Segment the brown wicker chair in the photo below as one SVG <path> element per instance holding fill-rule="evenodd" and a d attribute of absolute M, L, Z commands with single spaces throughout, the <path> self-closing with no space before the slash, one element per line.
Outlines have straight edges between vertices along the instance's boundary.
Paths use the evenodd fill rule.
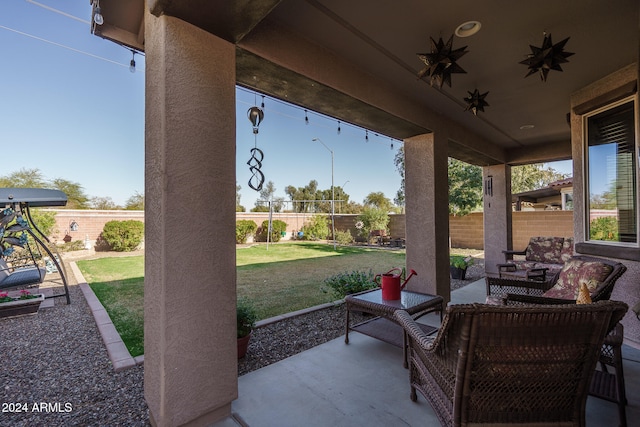
<path fill-rule="evenodd" d="M 523 424 L 577 426 L 585 426 L 585 406 L 590 382 L 605 335 L 619 322 L 629 308 L 625 303 L 613 301 L 603 301 L 594 304 L 514 307 L 479 304 L 449 306 L 438 335 L 434 339 L 424 334 L 411 317 L 401 309 L 393 315 L 407 333 L 410 356 L 410 372 L 411 400 L 417 400 L 416 389 L 428 400 L 443 426 L 462 426 L 472 424 Z"/>
<path fill-rule="evenodd" d="M 565 304 L 571 302 L 564 299 L 551 299 L 544 296 L 556 283 L 561 274 L 561 272 L 553 277 L 552 281 L 544 283 L 540 282 L 512 279 L 493 277 L 486 276 L 486 282 L 487 296 L 493 298 L 503 298 L 505 304 L 513 305 L 520 304 Z M 589 262 L 599 262 L 607 265 L 611 267 L 611 271 L 591 295 L 592 301 L 606 300 L 610 298 L 613 289 L 616 281 L 626 270 L 626 266 L 621 263 L 607 259 L 587 256 L 574 256 L 567 263 L 573 260 Z"/>

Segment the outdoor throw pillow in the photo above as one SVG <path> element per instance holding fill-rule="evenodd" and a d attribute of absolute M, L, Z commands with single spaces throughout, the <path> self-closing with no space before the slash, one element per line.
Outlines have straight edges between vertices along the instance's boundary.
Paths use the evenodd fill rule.
<path fill-rule="evenodd" d="M 599 284 L 605 280 L 612 270 L 611 265 L 596 261 L 587 261 L 572 259 L 565 264 L 559 275 L 558 279 L 554 287 L 543 294 L 547 297 L 575 300 L 578 296 L 581 283 L 585 283 L 591 295 L 597 289 Z"/>
<path fill-rule="evenodd" d="M 559 263 L 564 238 L 554 237 L 532 237 L 526 249 L 526 253 L 525 257 L 527 261 L 531 261 L 553 263 Z"/>

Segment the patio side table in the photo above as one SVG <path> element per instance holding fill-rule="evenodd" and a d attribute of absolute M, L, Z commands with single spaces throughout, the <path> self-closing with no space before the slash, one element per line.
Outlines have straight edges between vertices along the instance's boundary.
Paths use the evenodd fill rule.
<path fill-rule="evenodd" d="M 380 288 L 346 296 L 346 326 L 345 343 L 349 344 L 349 331 L 355 331 L 403 348 L 403 363 L 407 368 L 407 343 L 403 328 L 393 318 L 393 312 L 401 309 L 407 311 L 415 320 L 429 313 L 439 311 L 442 320 L 444 305 L 443 297 L 439 296 L 408 291 L 402 291 L 400 300 L 382 300 L 382 292 Z M 358 311 L 373 314 L 375 318 L 350 326 L 350 311 Z M 434 332 L 438 329 L 427 325 L 420 325 L 427 335 Z"/>

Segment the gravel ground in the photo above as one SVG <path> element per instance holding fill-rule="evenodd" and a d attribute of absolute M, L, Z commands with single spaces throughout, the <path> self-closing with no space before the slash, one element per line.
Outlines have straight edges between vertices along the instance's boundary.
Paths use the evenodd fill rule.
<path fill-rule="evenodd" d="M 41 310 L 37 315 L 0 320 L 0 427 L 35 426 L 149 426 L 148 410 L 143 394 L 143 366 L 138 366 L 119 373 L 114 372 L 89 308 L 72 276 L 70 289 L 72 304 L 66 305 L 63 298 L 57 298 L 55 308 Z M 338 337 L 344 334 L 344 305 L 339 305 L 258 328 L 254 332 L 247 356 L 239 362 L 238 374 L 242 375 Z M 453 290 L 484 276 L 482 263 L 470 267 L 465 281 L 452 280 Z"/>
<path fill-rule="evenodd" d="M 21 426 L 149 426 L 147 406 L 143 398 L 143 367 L 137 367 L 118 373 L 114 372 L 98 330 L 79 287 L 74 285 L 70 289 L 72 304 L 64 304 L 64 298 L 58 298 L 54 308 L 43 309 L 36 315 L 0 320 L 0 426 L 14 427 Z"/>

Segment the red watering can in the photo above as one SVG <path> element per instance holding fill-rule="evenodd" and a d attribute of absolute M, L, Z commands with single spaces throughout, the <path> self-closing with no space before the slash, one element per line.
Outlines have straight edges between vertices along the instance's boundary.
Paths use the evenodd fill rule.
<path fill-rule="evenodd" d="M 401 291 L 412 276 L 417 274 L 412 268 L 409 275 L 401 285 L 401 281 L 402 269 L 398 268 L 394 268 L 385 273 L 381 274 L 377 274 L 374 278 L 375 283 L 382 288 L 382 300 L 399 300 L 401 297 Z M 393 274 L 394 270 L 400 273 L 398 274 Z"/>

